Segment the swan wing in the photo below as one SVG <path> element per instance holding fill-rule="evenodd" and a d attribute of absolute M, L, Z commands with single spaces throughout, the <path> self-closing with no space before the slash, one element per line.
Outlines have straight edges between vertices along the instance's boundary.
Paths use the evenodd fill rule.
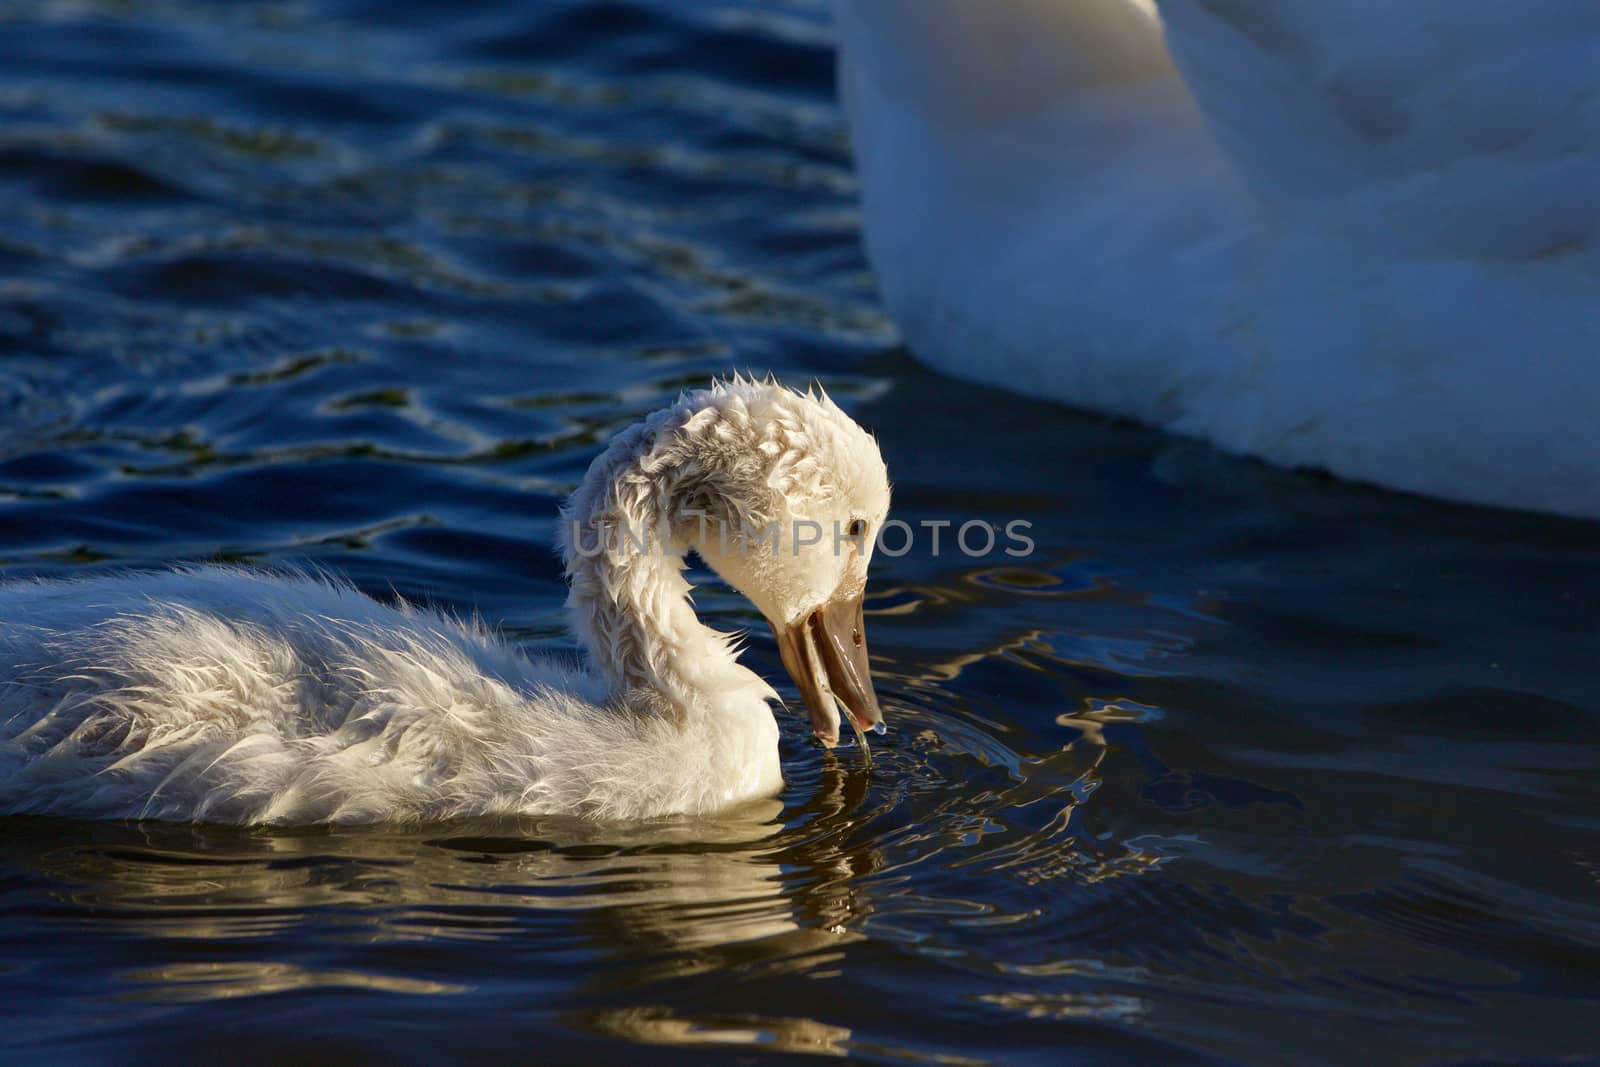
<path fill-rule="evenodd" d="M 1600 516 L 1594 472 L 1600 460 L 1600 362 L 1595 359 L 1600 280 L 1600 5 L 1562 0 L 1468 4 L 1453 0 L 911 0 L 838 0 L 840 79 L 861 181 L 865 243 L 886 306 L 918 357 L 947 373 L 1137 418 L 1249 455 L 1443 498 Z"/>
<path fill-rule="evenodd" d="M 1414 252 L 1502 258 L 1537 257 L 1591 245 L 1600 213 L 1600 5 L 1551 0 L 1466 4 L 1453 0 L 1338 0 L 1161 0 L 1160 10 L 1170 51 L 1215 138 L 1255 197 L 1280 211 L 1331 200 L 1345 206 L 1340 223 Z"/>

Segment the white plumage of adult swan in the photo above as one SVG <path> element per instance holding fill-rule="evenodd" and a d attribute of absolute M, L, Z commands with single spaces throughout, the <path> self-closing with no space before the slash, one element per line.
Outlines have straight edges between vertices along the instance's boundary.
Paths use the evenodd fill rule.
<path fill-rule="evenodd" d="M 861 181 L 867 249 L 887 306 L 913 351 L 942 371 L 1196 435 L 1230 451 L 1453 500 L 1600 518 L 1600 4 L 1569 0 L 836 0 L 841 84 Z"/>
<path fill-rule="evenodd" d="M 840 722 L 836 696 L 862 730 L 881 726 L 862 629 L 862 601 L 873 539 L 890 503 L 886 472 L 875 441 L 827 398 L 797 394 L 771 383 L 737 381 L 694 393 L 617 436 L 591 467 L 562 514 L 570 616 L 588 663 L 529 659 L 474 626 L 417 607 L 388 607 L 328 580 L 216 568 L 0 585 L 0 812 L 240 823 L 428 821 L 476 815 L 569 813 L 606 819 L 701 813 L 777 792 L 782 783 L 771 686 L 737 662 L 731 639 L 700 624 L 689 602 L 682 555 L 692 549 L 766 616 L 823 743 L 836 743 Z"/>

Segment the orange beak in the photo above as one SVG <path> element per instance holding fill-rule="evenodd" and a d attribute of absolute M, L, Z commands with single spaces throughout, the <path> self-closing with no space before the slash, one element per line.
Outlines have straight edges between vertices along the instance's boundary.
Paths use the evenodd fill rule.
<path fill-rule="evenodd" d="M 864 631 L 864 589 L 854 594 L 835 597 L 787 626 L 771 624 L 784 665 L 799 690 L 806 705 L 817 737 L 829 748 L 838 742 L 840 723 L 838 706 L 841 702 L 862 732 L 881 727 L 883 716 L 872 684 Z"/>

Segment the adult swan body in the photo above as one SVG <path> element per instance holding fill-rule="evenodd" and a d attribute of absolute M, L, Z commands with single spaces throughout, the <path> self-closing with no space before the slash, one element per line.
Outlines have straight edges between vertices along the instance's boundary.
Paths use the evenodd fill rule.
<path fill-rule="evenodd" d="M 777 791 L 782 783 L 770 686 L 738 663 L 729 637 L 702 626 L 690 606 L 681 555 L 691 548 L 764 613 L 824 744 L 839 738 L 838 698 L 863 730 L 881 724 L 862 632 L 862 599 L 873 537 L 888 509 L 889 487 L 876 442 L 826 397 L 803 396 L 773 384 L 738 381 L 695 393 L 617 436 L 593 464 L 562 515 L 571 622 L 588 654 L 587 665 L 528 659 L 476 627 L 413 606 L 386 606 L 329 581 L 218 568 L 0 585 L 0 810 L 77 816 L 275 823 L 414 821 L 476 815 L 570 813 L 611 819 L 704 812 Z"/>
<path fill-rule="evenodd" d="M 1453 0 L 836 0 L 841 84 L 861 181 L 867 249 L 886 304 L 915 353 L 944 372 L 1145 421 L 1268 460 L 1455 500 L 1600 518 L 1600 6 L 1561 0 L 1465 4 Z"/>

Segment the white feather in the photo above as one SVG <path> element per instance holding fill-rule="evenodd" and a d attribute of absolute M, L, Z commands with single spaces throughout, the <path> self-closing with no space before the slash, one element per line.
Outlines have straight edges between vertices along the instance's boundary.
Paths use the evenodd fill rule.
<path fill-rule="evenodd" d="M 1161 0 L 1158 15 L 1137 0 L 835 0 L 841 39 L 840 81 L 860 169 L 867 246 L 887 305 L 915 352 L 945 372 L 1137 418 L 1268 460 L 1454 499 L 1600 518 L 1600 239 L 1600 7 L 1566 0 L 1465 4 L 1450 0 Z"/>
<path fill-rule="evenodd" d="M 78 816 L 274 823 L 419 821 L 483 815 L 569 813 L 608 819 L 705 812 L 776 792 L 782 784 L 770 685 L 736 663 L 727 638 L 700 625 L 689 606 L 679 553 L 696 544 L 679 511 L 690 504 L 759 512 L 808 507 L 841 512 L 887 504 L 887 484 L 875 445 L 842 411 L 772 385 L 741 381 L 694 394 L 623 435 L 596 461 L 568 510 L 586 522 L 605 504 L 626 503 L 629 520 L 669 536 L 642 553 L 629 541 L 589 557 L 568 551 L 575 628 L 590 655 L 587 665 L 526 658 L 477 626 L 411 605 L 385 606 L 324 578 L 219 568 L 0 585 L 0 811 Z M 745 589 L 766 604 L 827 597 L 827 563 L 796 556 L 761 574 L 777 587 Z M 830 489 L 778 475 L 803 453 Z M 757 445 L 778 441 L 775 457 Z"/>

